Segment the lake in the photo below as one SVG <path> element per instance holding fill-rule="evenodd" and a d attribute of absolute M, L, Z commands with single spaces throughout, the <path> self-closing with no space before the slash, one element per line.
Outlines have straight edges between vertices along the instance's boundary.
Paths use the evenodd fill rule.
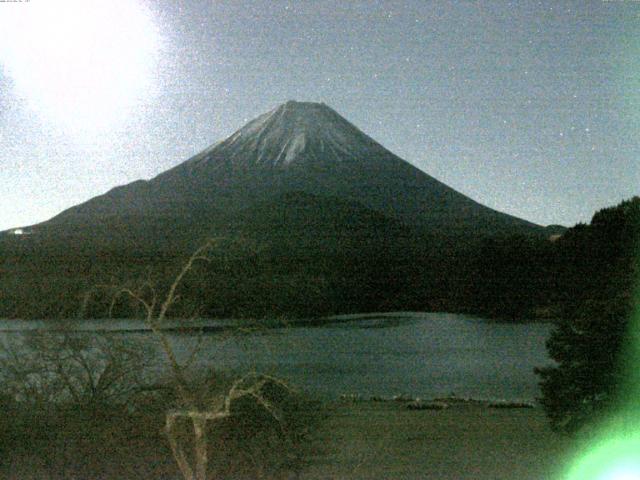
<path fill-rule="evenodd" d="M 296 324 L 284 327 L 257 329 L 231 334 L 224 328 L 229 322 L 205 321 L 208 331 L 202 334 L 193 331 L 171 332 L 169 336 L 179 357 L 186 360 L 196 344 L 200 349 L 195 361 L 196 368 L 213 368 L 235 373 L 251 370 L 276 375 L 289 380 L 299 388 L 319 398 L 335 398 L 342 394 L 358 394 L 364 397 L 403 394 L 425 398 L 431 398 L 453 394 L 483 399 L 532 400 L 540 395 L 533 367 L 551 364 L 544 345 L 553 326 L 541 323 L 500 323 L 466 315 L 435 313 L 386 313 L 388 314 L 341 316 L 319 325 Z M 146 338 L 158 348 L 152 333 L 145 330 L 143 322 L 128 320 L 83 322 L 81 334 L 102 335 L 123 335 Z M 16 322 L 0 320 L 0 338 L 12 343 L 25 329 L 42 328 L 43 322 Z"/>

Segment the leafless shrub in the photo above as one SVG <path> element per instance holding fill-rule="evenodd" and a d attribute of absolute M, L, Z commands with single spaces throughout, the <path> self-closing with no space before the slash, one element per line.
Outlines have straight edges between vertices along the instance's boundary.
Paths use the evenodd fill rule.
<path fill-rule="evenodd" d="M 131 417 L 129 413 L 141 393 L 149 390 L 143 374 L 149 356 L 144 342 L 115 335 L 97 335 L 86 332 L 78 332 L 64 326 L 54 329 L 29 331 L 5 341 L 0 350 L 0 384 L 3 392 L 0 423 L 0 448 L 3 458 L 16 464 L 1 471 L 0 476 L 16 472 L 16 478 L 24 478 L 27 474 L 37 478 L 95 478 L 100 476 L 100 464 L 105 465 L 107 456 L 124 456 L 126 452 L 127 425 Z"/>
<path fill-rule="evenodd" d="M 20 404 L 26 404 L 33 408 L 49 408 L 56 405 L 72 405 L 83 409 L 92 410 L 109 405 L 125 405 L 141 390 L 146 389 L 143 370 L 148 357 L 148 350 L 142 342 L 120 337 L 83 334 L 63 328 L 52 330 L 37 330 L 26 332 L 10 346 L 6 341 L 2 346 L 0 357 L 0 378 L 5 394 Z"/>

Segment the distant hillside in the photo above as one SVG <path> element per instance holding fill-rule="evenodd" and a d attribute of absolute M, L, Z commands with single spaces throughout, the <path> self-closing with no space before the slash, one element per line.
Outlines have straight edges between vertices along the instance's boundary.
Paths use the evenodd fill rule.
<path fill-rule="evenodd" d="M 541 242 L 529 237 L 515 237 L 507 239 L 488 239 L 479 246 L 467 276 L 478 279 L 472 290 L 470 310 L 492 316 L 566 317 L 576 315 L 589 304 L 591 309 L 598 304 L 625 309 L 630 303 L 635 282 L 640 278 L 640 197 L 635 197 L 616 206 L 603 209 L 594 214 L 589 225 L 579 224 L 553 236 L 551 242 Z"/>

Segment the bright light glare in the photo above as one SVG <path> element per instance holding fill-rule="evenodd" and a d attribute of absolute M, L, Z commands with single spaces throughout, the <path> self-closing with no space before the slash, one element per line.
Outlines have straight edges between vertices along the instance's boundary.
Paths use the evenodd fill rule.
<path fill-rule="evenodd" d="M 26 3 L 3 3 L 0 12 L 0 64 L 12 79 L 19 96 L 24 98 L 37 110 L 50 116 L 53 122 L 64 122 L 67 126 L 82 129 L 96 127 L 100 128 L 126 114 L 138 99 L 149 93 L 153 86 L 153 72 L 159 45 L 159 35 L 150 13 L 138 0 L 32 0 Z"/>
<path fill-rule="evenodd" d="M 634 434 L 630 435 L 611 432 L 603 435 L 603 439 L 593 445 L 581 456 L 577 459 L 568 473 L 564 478 L 568 480 L 640 480 L 640 434 Z"/>
<path fill-rule="evenodd" d="M 601 476 L 600 480 L 640 480 L 640 468 L 637 464 L 635 465 L 621 465 L 614 467 L 610 470 L 606 472 Z"/>

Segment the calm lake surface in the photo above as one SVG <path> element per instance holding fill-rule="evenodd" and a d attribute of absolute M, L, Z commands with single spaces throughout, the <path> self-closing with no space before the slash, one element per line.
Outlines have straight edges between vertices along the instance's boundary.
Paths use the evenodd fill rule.
<path fill-rule="evenodd" d="M 404 394 L 428 398 L 452 394 L 485 399 L 532 400 L 540 395 L 533 367 L 551 364 L 545 349 L 545 342 L 552 328 L 550 324 L 532 323 L 509 324 L 493 322 L 470 316 L 436 313 L 396 313 L 390 314 L 344 316 L 334 318 L 331 322 L 315 326 L 300 325 L 277 328 L 251 330 L 240 334 L 219 329 L 225 322 L 205 322 L 211 330 L 203 334 L 192 331 L 168 334 L 182 360 L 188 358 L 195 346 L 199 344 L 199 352 L 194 364 L 199 369 L 212 368 L 238 374 L 250 370 L 276 375 L 287 379 L 299 388 L 321 398 L 334 398 L 344 393 L 360 394 L 365 397 Z M 147 341 L 157 350 L 158 359 L 162 359 L 156 339 L 144 327 L 143 322 L 103 320 L 83 323 L 81 335 L 122 335 Z M 26 329 L 42 328 L 43 322 L 0 321 L 0 340 L 16 344 Z"/>

